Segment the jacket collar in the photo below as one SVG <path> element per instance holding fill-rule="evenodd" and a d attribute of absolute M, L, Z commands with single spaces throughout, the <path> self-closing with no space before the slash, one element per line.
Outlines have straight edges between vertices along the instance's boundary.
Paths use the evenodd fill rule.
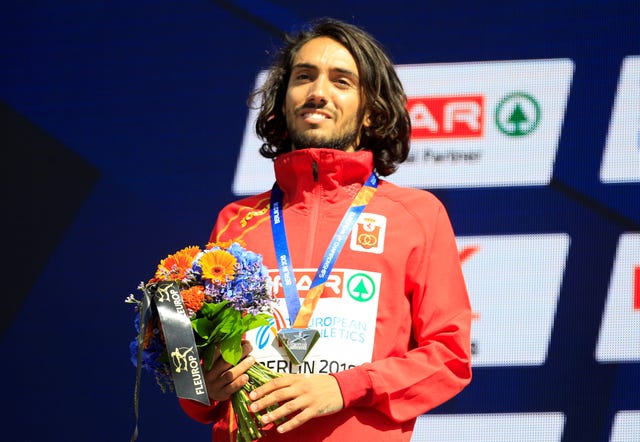
<path fill-rule="evenodd" d="M 334 149 L 318 148 L 310 148 L 295 151 L 280 155 L 274 161 L 276 179 L 285 196 L 285 201 L 294 202 L 304 201 L 313 195 L 319 195 L 330 202 L 338 201 L 348 197 L 352 197 L 370 175 L 373 169 L 373 153 L 365 149 L 354 152 L 346 152 Z"/>

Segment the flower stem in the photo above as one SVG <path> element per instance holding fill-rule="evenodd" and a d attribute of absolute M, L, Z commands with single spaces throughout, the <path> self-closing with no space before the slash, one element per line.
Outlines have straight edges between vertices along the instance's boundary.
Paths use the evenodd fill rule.
<path fill-rule="evenodd" d="M 256 363 L 247 370 L 249 381 L 237 392 L 231 396 L 232 406 L 236 415 L 238 430 L 238 442 L 250 442 L 263 436 L 259 427 L 261 424 L 260 418 L 266 413 L 262 412 L 253 413 L 249 411 L 249 394 L 256 388 L 281 375 L 281 374 L 273 371 L 260 363 Z M 267 408 L 267 413 L 275 409 L 278 405 L 277 404 Z"/>
<path fill-rule="evenodd" d="M 231 399 L 233 408 L 236 414 L 240 442 L 249 442 L 262 437 L 262 436 L 253 416 L 251 416 L 248 410 L 248 406 L 249 402 L 248 398 L 243 390 L 240 390 L 232 395 Z"/>

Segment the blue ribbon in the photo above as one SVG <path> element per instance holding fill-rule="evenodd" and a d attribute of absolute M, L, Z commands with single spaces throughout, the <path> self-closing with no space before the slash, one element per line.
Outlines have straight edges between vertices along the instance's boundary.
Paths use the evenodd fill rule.
<path fill-rule="evenodd" d="M 273 186 L 271 194 L 270 214 L 274 246 L 286 304 L 289 315 L 289 324 L 293 325 L 301 307 L 300 298 L 297 288 L 287 240 L 282 208 L 283 193 L 276 181 Z M 378 178 L 373 171 L 343 217 L 328 247 L 312 281 L 310 288 L 316 287 L 326 282 L 353 226 L 367 204 L 354 205 L 354 202 L 359 201 L 358 197 L 367 187 L 376 189 L 378 184 Z"/>

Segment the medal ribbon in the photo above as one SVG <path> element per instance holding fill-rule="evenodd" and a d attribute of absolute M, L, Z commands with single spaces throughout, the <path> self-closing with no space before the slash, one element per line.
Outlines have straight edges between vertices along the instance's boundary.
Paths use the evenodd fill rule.
<path fill-rule="evenodd" d="M 373 172 L 354 198 L 332 238 L 315 275 L 302 305 L 296 285 L 285 229 L 282 209 L 283 193 L 278 184 L 274 183 L 271 194 L 270 215 L 275 250 L 290 323 L 293 328 L 306 328 L 308 324 L 333 267 L 349 233 L 360 215 L 375 193 L 378 183 L 378 176 Z"/>

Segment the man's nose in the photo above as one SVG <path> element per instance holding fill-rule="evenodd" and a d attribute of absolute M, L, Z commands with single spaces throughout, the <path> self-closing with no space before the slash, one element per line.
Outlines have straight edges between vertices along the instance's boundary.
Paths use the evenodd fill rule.
<path fill-rule="evenodd" d="M 308 92 L 307 101 L 317 103 L 327 103 L 328 80 L 322 76 L 319 76 L 311 83 Z"/>

